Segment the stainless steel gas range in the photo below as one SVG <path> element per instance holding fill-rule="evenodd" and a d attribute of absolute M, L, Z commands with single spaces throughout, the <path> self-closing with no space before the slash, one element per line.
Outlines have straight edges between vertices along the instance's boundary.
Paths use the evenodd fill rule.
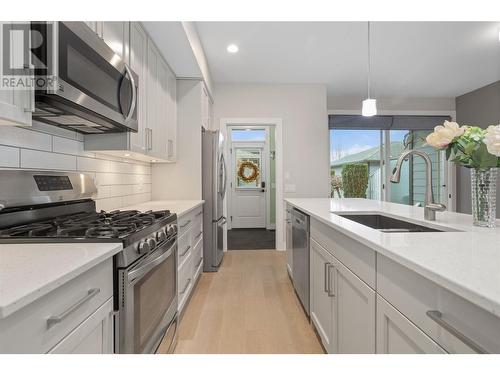
<path fill-rule="evenodd" d="M 154 353 L 162 341 L 170 353 L 175 348 L 177 327 L 177 215 L 168 211 L 127 211 L 97 212 L 93 195 L 97 190 L 91 178 L 85 174 L 60 172 L 0 170 L 0 243 L 99 242 L 121 242 L 124 250 L 115 256 L 115 352 L 120 353 Z"/>

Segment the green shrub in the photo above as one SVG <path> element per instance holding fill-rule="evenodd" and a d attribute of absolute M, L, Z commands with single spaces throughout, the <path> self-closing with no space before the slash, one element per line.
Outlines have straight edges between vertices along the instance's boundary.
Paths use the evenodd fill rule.
<path fill-rule="evenodd" d="M 366 198 L 366 192 L 368 185 L 368 165 L 365 163 L 356 163 L 351 164 L 347 164 L 343 166 L 341 174 L 342 176 L 343 194 L 345 198 Z"/>

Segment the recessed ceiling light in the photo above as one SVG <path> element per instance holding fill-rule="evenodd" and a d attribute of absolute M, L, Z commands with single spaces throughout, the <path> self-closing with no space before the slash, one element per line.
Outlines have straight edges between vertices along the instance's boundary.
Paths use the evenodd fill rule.
<path fill-rule="evenodd" d="M 151 162 L 155 163 L 157 160 L 156 159 L 152 159 Z"/>
<path fill-rule="evenodd" d="M 227 47 L 227 52 L 232 53 L 237 53 L 239 50 L 238 46 L 235 44 L 229 44 Z"/>
<path fill-rule="evenodd" d="M 126 157 L 129 157 L 131 155 L 127 153 L 123 155 Z"/>

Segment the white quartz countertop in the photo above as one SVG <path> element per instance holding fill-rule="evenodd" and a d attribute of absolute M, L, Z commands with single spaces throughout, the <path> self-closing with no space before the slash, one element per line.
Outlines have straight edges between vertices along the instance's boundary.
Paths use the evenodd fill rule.
<path fill-rule="evenodd" d="M 169 210 L 179 216 L 181 216 L 195 208 L 202 205 L 205 202 L 202 200 L 160 200 L 156 201 L 150 201 L 120 208 L 123 210 L 128 210 L 126 209 L 143 211 L 154 210 Z"/>
<path fill-rule="evenodd" d="M 52 244 L 0 244 L 0 318 L 4 318 L 74 278 L 122 250 L 122 243 L 54 243 Z"/>
<path fill-rule="evenodd" d="M 500 318 L 500 220 L 497 220 L 497 228 L 491 229 L 472 226 L 472 216 L 450 212 L 437 213 L 436 221 L 424 221 L 423 208 L 366 199 L 292 198 L 285 201 L 327 225 L 372 248 L 379 253 L 396 261 L 490 312 Z M 384 233 L 339 216 L 332 212 L 344 212 L 351 211 L 373 213 L 380 213 L 437 228 L 450 228 L 456 230 L 451 232 Z"/>

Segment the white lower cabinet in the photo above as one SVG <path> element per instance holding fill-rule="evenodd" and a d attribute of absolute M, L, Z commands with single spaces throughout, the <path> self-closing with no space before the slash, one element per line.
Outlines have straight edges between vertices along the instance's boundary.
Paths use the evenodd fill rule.
<path fill-rule="evenodd" d="M 113 353 L 113 268 L 112 259 L 109 258 L 80 275 L 66 282 L 47 294 L 3 319 L 0 319 L 0 353 L 32 354 L 49 353 Z"/>
<path fill-rule="evenodd" d="M 410 269 L 378 253 L 360 243 L 312 218 L 311 223 L 310 267 L 310 316 L 325 349 L 329 353 L 455 353 L 459 354 L 476 353 L 500 353 L 500 319 L 492 314 Z"/>
<path fill-rule="evenodd" d="M 310 313 L 312 322 L 316 328 L 326 351 L 330 353 L 375 353 L 375 291 L 366 284 L 350 271 L 328 251 L 312 238 L 311 243 L 311 306 Z"/>
<path fill-rule="evenodd" d="M 178 226 L 179 230 L 178 237 L 178 310 L 180 315 L 184 311 L 193 292 L 197 281 L 201 273 L 203 265 L 203 222 L 202 224 L 203 212 L 202 207 L 198 207 L 178 217 Z"/>
<path fill-rule="evenodd" d="M 114 352 L 113 331 L 113 299 L 111 298 L 76 328 L 49 352 L 55 354 L 111 354 Z"/>
<path fill-rule="evenodd" d="M 375 334 L 376 292 L 366 284 L 335 258 L 334 268 L 335 302 L 335 330 L 337 338 L 337 343 L 336 352 L 342 354 L 360 353 L 361 354 L 370 354 L 375 353 Z"/>
<path fill-rule="evenodd" d="M 377 296 L 377 343 L 376 348 L 378 354 L 432 354 L 430 353 L 439 354 L 447 352 L 442 348 L 389 303 L 382 296 Z"/>

